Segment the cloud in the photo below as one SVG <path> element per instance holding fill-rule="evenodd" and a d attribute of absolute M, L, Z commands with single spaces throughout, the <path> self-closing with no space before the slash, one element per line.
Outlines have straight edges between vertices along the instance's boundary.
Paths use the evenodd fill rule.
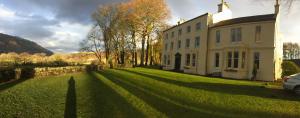
<path fill-rule="evenodd" d="M 36 12 L 40 12 L 44 14 L 53 14 L 57 19 L 61 20 L 65 20 L 71 22 L 73 22 L 90 23 L 91 19 L 90 18 L 91 13 L 101 4 L 105 4 L 123 1 L 127 1 L 125 0 L 10 0 L 5 2 L 10 8 L 14 8 L 15 9 L 19 12 L 24 12 L 29 13 Z"/>
<path fill-rule="evenodd" d="M 83 25 L 79 23 L 72 23 L 66 22 L 62 22 L 58 25 L 49 27 L 49 30 L 54 31 L 54 35 L 53 35 L 42 40 L 40 43 L 47 48 L 56 52 L 66 53 L 69 52 L 77 52 L 79 49 L 79 43 L 84 39 L 85 39 L 88 32 L 92 26 L 93 25 Z"/>

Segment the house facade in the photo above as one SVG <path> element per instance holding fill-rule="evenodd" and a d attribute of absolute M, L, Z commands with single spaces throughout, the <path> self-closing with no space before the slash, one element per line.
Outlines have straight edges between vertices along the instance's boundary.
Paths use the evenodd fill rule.
<path fill-rule="evenodd" d="M 232 13 L 228 4 L 222 0 L 222 1 L 218 6 L 218 13 L 214 14 L 207 13 L 185 22 L 176 25 L 164 31 L 164 36 L 162 56 L 162 61 L 163 69 L 168 70 L 172 70 L 183 71 L 184 73 L 188 73 L 202 75 L 212 75 L 236 79 L 250 79 L 254 77 L 254 71 L 256 72 L 255 77 L 257 80 L 266 81 L 274 81 L 281 78 L 281 65 L 283 56 L 282 51 L 283 45 L 279 30 L 279 5 L 277 0 L 276 2 L 275 9 L 275 13 L 271 14 L 254 16 L 236 18 L 232 18 Z"/>

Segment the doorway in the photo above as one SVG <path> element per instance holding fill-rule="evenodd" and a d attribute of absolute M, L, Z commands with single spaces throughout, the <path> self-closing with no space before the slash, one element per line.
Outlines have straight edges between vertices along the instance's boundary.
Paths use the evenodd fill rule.
<path fill-rule="evenodd" d="M 176 71 L 180 71 L 181 63 L 181 54 L 180 53 L 176 53 L 175 56 L 175 66 L 174 70 Z"/>

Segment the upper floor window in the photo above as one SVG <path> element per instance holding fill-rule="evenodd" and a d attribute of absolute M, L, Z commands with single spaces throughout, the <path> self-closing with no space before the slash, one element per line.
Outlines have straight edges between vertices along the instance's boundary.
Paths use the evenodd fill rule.
<path fill-rule="evenodd" d="M 187 33 L 191 32 L 191 26 L 187 26 Z"/>
<path fill-rule="evenodd" d="M 186 54 L 186 66 L 189 66 L 190 64 L 190 54 Z"/>
<path fill-rule="evenodd" d="M 198 22 L 196 25 L 196 30 L 200 30 L 201 28 L 201 24 L 202 26 L 201 22 Z"/>
<path fill-rule="evenodd" d="M 255 35 L 255 42 L 259 42 L 261 38 L 261 26 L 256 26 Z"/>
<path fill-rule="evenodd" d="M 190 39 L 186 39 L 186 46 L 185 44 L 186 48 L 188 48 L 190 47 Z"/>
<path fill-rule="evenodd" d="M 168 44 L 165 44 L 165 50 L 166 52 L 168 48 Z"/>
<path fill-rule="evenodd" d="M 221 38 L 220 30 L 217 30 L 216 33 L 216 42 L 217 44 L 220 43 L 220 39 L 221 41 L 220 37 Z"/>
<path fill-rule="evenodd" d="M 181 40 L 178 40 L 177 47 L 179 50 L 181 47 Z"/>
<path fill-rule="evenodd" d="M 171 42 L 170 50 L 173 50 L 174 44 L 175 43 Z"/>
<path fill-rule="evenodd" d="M 215 53 L 215 67 L 219 67 L 219 57 L 220 57 L 219 53 Z"/>
<path fill-rule="evenodd" d="M 195 48 L 200 47 L 200 37 L 196 37 L 195 40 Z"/>
<path fill-rule="evenodd" d="M 259 61 L 260 63 L 260 53 L 259 52 L 255 52 L 254 55 L 254 67 L 255 65 L 258 70 L 260 66 L 260 65 Z"/>
<path fill-rule="evenodd" d="M 165 39 L 168 39 L 168 33 L 165 34 Z"/>
<path fill-rule="evenodd" d="M 182 29 L 179 29 L 178 32 L 179 37 L 182 33 Z"/>
<path fill-rule="evenodd" d="M 232 29 L 231 30 L 231 42 L 240 42 L 242 39 L 241 40 L 242 36 L 242 29 L 240 28 L 234 28 Z"/>
<path fill-rule="evenodd" d="M 196 65 L 196 54 L 192 54 L 192 66 L 195 67 Z"/>
<path fill-rule="evenodd" d="M 171 35 L 172 39 L 174 36 L 174 30 Z"/>

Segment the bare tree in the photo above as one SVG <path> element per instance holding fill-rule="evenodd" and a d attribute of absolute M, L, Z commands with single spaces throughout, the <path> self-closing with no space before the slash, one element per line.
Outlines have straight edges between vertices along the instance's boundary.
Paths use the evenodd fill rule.
<path fill-rule="evenodd" d="M 102 61 L 102 54 L 104 51 L 104 40 L 102 35 L 101 34 L 100 30 L 98 26 L 94 26 L 89 32 L 87 38 L 88 39 L 83 40 L 80 44 L 81 49 L 80 50 L 80 51 L 93 52 L 94 54 L 97 58 L 100 64 Z"/>

